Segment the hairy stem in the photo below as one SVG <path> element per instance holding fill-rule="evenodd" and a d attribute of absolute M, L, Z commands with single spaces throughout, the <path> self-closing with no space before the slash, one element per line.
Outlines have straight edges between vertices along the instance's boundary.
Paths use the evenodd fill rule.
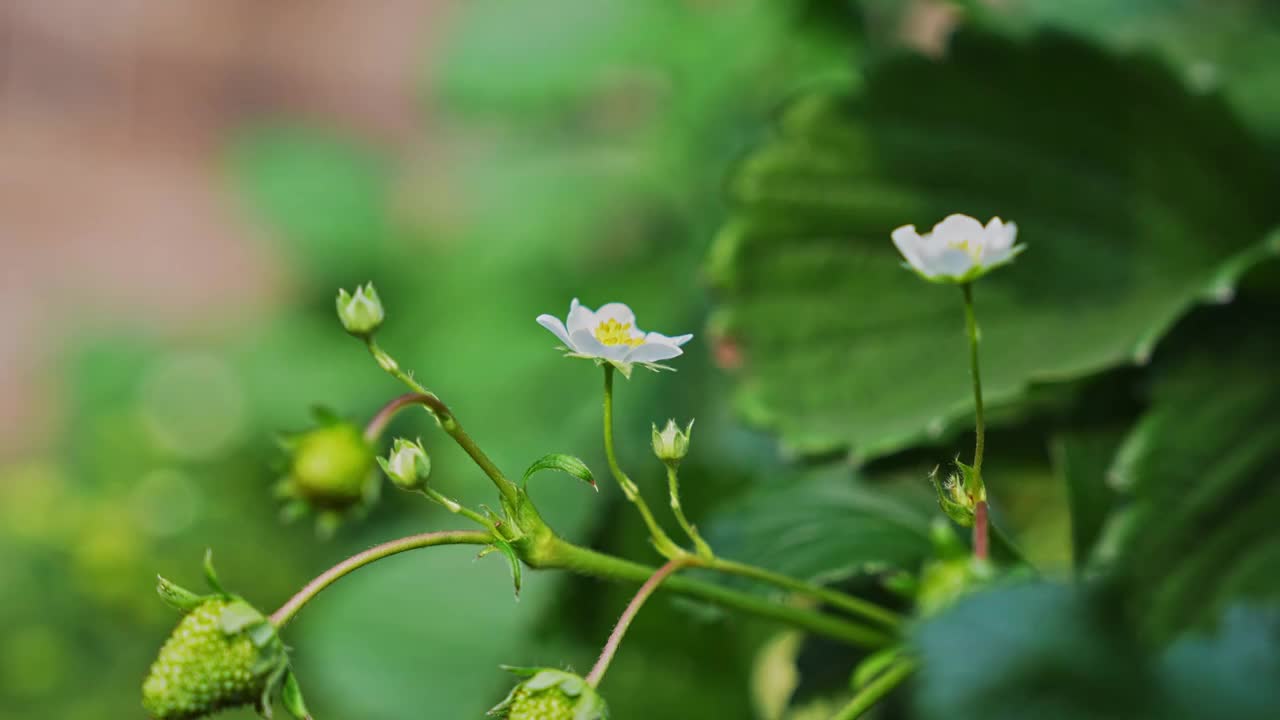
<path fill-rule="evenodd" d="M 661 566 L 641 587 L 620 616 L 597 661 L 585 679 L 592 688 L 597 687 L 616 653 L 631 623 L 647 600 L 667 578 L 679 569 L 686 561 L 682 558 L 676 558 Z"/>
<path fill-rule="evenodd" d="M 270 622 L 279 629 L 283 627 L 313 598 L 336 581 L 365 566 L 384 558 L 407 551 L 431 546 L 464 544 L 471 545 L 483 545 L 493 541 L 493 537 L 487 532 L 473 531 L 443 531 L 415 535 L 383 543 L 344 560 L 312 580 L 270 616 Z"/>
<path fill-rule="evenodd" d="M 736 590 L 694 578 L 676 576 L 664 582 L 664 589 L 706 601 L 724 608 L 738 611 L 790 625 L 800 629 L 865 648 L 878 649 L 895 641 L 893 634 L 885 630 L 861 625 L 841 617 L 770 601 L 755 594 Z M 604 554 L 554 538 L 549 543 L 544 561 L 537 567 L 566 569 L 580 574 L 608 579 L 642 582 L 652 576 L 654 568 Z"/>
<path fill-rule="evenodd" d="M 408 407 L 419 404 L 423 404 L 421 393 L 407 393 L 392 400 L 385 405 L 370 419 L 365 428 L 364 433 L 365 440 L 371 444 L 375 443 L 381 436 L 390 422 L 398 412 Z"/>
<path fill-rule="evenodd" d="M 672 558 L 685 553 L 670 538 L 657 522 L 644 499 L 640 494 L 637 486 L 622 469 L 617 460 L 614 443 L 613 418 L 613 385 L 614 367 L 606 363 L 604 367 L 603 431 L 606 456 L 611 473 L 620 486 L 625 496 L 639 511 L 649 531 L 656 548 L 666 557 Z"/>
<path fill-rule="evenodd" d="M 988 524 L 987 499 L 984 480 L 982 474 L 982 467 L 985 445 L 985 421 L 979 361 L 979 349 L 980 333 L 977 323 L 973 300 L 972 283 L 965 283 L 961 286 L 963 291 L 967 335 L 969 344 L 971 373 L 975 405 L 975 447 L 973 464 L 976 496 L 975 516 L 973 530 L 973 545 L 975 557 L 986 558 L 988 554 Z"/>
<path fill-rule="evenodd" d="M 371 338 L 365 340 L 370 353 L 385 371 L 415 391 L 414 395 L 398 398 L 407 404 L 416 403 L 424 406 L 434 415 L 441 427 L 471 458 L 493 482 L 507 503 L 514 505 L 518 499 L 518 488 L 479 447 L 458 421 L 447 405 L 399 367 L 398 363 Z"/>
<path fill-rule="evenodd" d="M 711 560 L 714 556 L 711 548 L 701 536 L 695 526 L 691 524 L 685 515 L 679 497 L 678 469 L 672 464 L 668 464 L 667 469 L 670 503 L 673 513 L 685 533 L 694 544 L 697 555 L 704 559 Z"/>
<path fill-rule="evenodd" d="M 895 613 L 865 600 L 834 590 L 750 565 L 718 558 L 699 563 L 707 568 L 760 581 L 817 599 L 830 605 L 876 623 L 893 628 L 900 624 L 901 618 Z"/>
<path fill-rule="evenodd" d="M 912 674 L 916 668 L 916 662 L 908 660 L 892 666 L 857 692 L 848 704 L 835 716 L 832 720 L 856 720 Z"/>

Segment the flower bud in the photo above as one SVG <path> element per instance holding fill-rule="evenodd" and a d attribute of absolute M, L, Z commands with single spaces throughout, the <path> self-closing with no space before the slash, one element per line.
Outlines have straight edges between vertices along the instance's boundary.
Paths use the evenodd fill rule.
<path fill-rule="evenodd" d="M 668 420 L 666 425 L 660 432 L 655 424 L 652 429 L 652 444 L 653 450 L 658 459 L 667 464 L 675 464 L 680 462 L 687 454 L 690 442 L 690 436 L 693 424 L 692 419 L 685 429 L 681 430 L 674 420 Z"/>
<path fill-rule="evenodd" d="M 430 472 L 430 459 L 420 441 L 411 442 L 401 437 L 394 440 L 392 448 L 387 458 L 378 457 L 377 461 L 384 472 L 397 487 L 406 490 L 419 490 L 425 488 Z"/>
<path fill-rule="evenodd" d="M 362 286 L 357 286 L 354 293 L 349 293 L 344 289 L 339 290 L 336 300 L 337 314 L 345 330 L 356 337 L 368 337 L 378 330 L 386 316 L 383 307 L 372 282 Z"/>
<path fill-rule="evenodd" d="M 604 720 L 608 717 L 606 703 L 583 678 L 574 674 L 554 669 L 540 668 L 521 669 L 507 668 L 515 672 L 530 676 L 515 687 L 504 701 L 489 711 L 489 715 L 510 720 Z"/>

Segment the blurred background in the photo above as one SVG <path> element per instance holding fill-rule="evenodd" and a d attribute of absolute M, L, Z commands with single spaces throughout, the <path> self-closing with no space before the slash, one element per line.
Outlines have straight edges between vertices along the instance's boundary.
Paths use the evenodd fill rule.
<path fill-rule="evenodd" d="M 1060 183 L 1036 197 L 987 197 L 967 212 L 1008 212 L 1034 249 L 1037 231 L 1075 213 L 1094 245 L 1046 230 L 1044 262 L 1074 257 L 1074 271 L 1107 275 L 1072 306 L 1096 332 L 1082 331 L 1079 352 L 996 370 L 997 437 L 1003 432 L 1004 517 L 1048 577 L 1069 577 L 1081 563 L 1062 458 L 1083 447 L 1102 475 L 1129 430 L 1152 427 L 1146 363 L 1174 327 L 1244 325 L 1273 340 L 1276 265 L 1255 252 L 1280 207 L 1274 173 L 1280 141 L 1280 11 L 1267 0 L 1080 1 L 564 0 L 483 1 L 3 0 L 0 7 L 0 501 L 0 718 L 140 718 L 139 683 L 176 618 L 152 593 L 155 573 L 198 587 L 203 549 L 212 547 L 224 584 L 268 610 L 348 553 L 406 533 L 458 525 L 454 517 L 393 491 L 366 517 L 322 541 L 308 522 L 282 524 L 273 494 L 276 432 L 305 428 L 317 403 L 361 423 L 400 390 L 336 324 L 335 289 L 373 280 L 389 312 L 382 344 L 450 403 L 478 441 L 511 474 L 548 451 L 576 453 L 600 472 L 598 373 L 559 357 L 535 315 L 625 300 L 648 329 L 698 334 L 675 374 L 640 374 L 619 388 L 621 455 L 662 502 L 647 437 L 650 422 L 698 417 L 685 503 L 732 555 L 769 556 L 761 510 L 790 504 L 827 515 L 815 538 L 868 510 L 849 482 L 876 483 L 908 514 L 891 541 L 860 536 L 780 568 L 857 586 L 862 556 L 917 567 L 927 553 L 931 493 L 923 475 L 964 446 L 964 366 L 946 369 L 955 402 L 931 408 L 882 397 L 869 427 L 845 425 L 818 395 L 862 401 L 861 389 L 775 392 L 769 384 L 816 372 L 803 358 L 752 363 L 765 350 L 804 342 L 795 332 L 753 337 L 750 323 L 778 324 L 769 284 L 813 257 L 777 258 L 723 234 L 725 223 L 806 187 L 809 175 L 757 177 L 741 160 L 773 136 L 781 107 L 809 93 L 844 92 L 867 114 L 928 113 L 939 126 L 930 154 L 985 155 L 964 121 L 1005 103 L 1045 129 L 1003 149 L 1062 147 L 1063 159 L 1042 173 Z M 588 667 L 630 589 L 535 572 L 516 603 L 503 561 L 450 547 L 392 558 L 332 588 L 305 610 L 287 635 L 312 709 L 322 718 L 480 717 L 510 686 L 498 664 Z M 646 609 L 610 674 L 605 693 L 618 718 L 817 717 L 844 685 L 853 658 L 762 624 L 663 599 Z M 606 482 L 599 497 L 568 480 L 543 477 L 533 493 L 553 526 L 571 539 L 651 562 L 641 529 Z M 1015 56 L 976 74 L 993 82 L 989 97 L 903 99 L 952 66 L 955 34 L 971 33 Z M 392 432 L 425 439 L 440 489 L 474 503 L 490 501 L 487 481 L 421 416 L 406 412 Z M 872 173 L 884 211 L 864 224 L 879 243 L 897 223 L 931 224 L 957 197 L 922 180 L 929 203 L 904 201 L 902 175 Z M 1074 130 L 1122 121 L 1132 143 L 1161 138 L 1151 155 L 1068 167 Z M 1234 199 L 1173 215 L 1152 213 L 1131 183 L 1178 185 L 1190 195 L 1209 185 Z M 1108 277 L 1153 256 L 1183 263 L 1117 282 L 1150 291 L 1132 303 L 1109 293 Z M 1002 90 L 1004 74 L 1071 91 L 1060 109 Z M 1217 226 L 1220 214 L 1238 222 L 1214 250 L 1159 244 Z M 897 355 L 870 350 L 871 361 L 849 360 L 867 378 L 893 372 Z M 1264 362 L 1234 375 L 1252 382 L 1241 397 L 1271 393 Z M 1256 309 L 1202 317 L 1191 307 L 1210 298 Z M 1004 336 L 1012 344 L 1051 346 L 1027 322 Z M 1121 252 L 1135 215 L 1160 231 Z M 1067 33 L 1086 50 L 1035 45 L 1044 32 Z M 1040 229 L 1019 202 L 1054 206 Z M 849 332 L 839 342 L 872 349 L 878 335 Z M 823 312 L 821 296 L 786 306 L 802 315 Z M 1153 91 L 1151 99 L 1088 73 L 1095 71 Z M 932 291 L 895 274 L 904 298 Z M 1254 415 L 1241 426 L 1275 428 L 1273 415 Z M 800 513 L 780 530 L 812 526 L 813 514 Z M 834 282 L 829 269 L 795 283 Z M 901 322 L 871 301 L 866 314 Z M 857 136 L 883 149 L 871 124 Z"/>

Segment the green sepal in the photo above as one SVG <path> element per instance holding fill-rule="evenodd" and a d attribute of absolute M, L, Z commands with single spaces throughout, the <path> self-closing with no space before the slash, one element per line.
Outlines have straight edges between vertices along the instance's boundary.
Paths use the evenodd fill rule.
<path fill-rule="evenodd" d="M 281 697 L 282 704 L 291 715 L 298 720 L 311 720 L 312 717 L 305 705 L 304 699 L 295 675 L 291 670 L 285 676 Z"/>
<path fill-rule="evenodd" d="M 521 562 L 518 555 L 512 545 L 504 541 L 497 540 L 481 553 L 481 557 L 495 550 L 501 552 L 508 562 L 514 587 L 515 598 L 518 600 L 522 586 L 522 571 Z"/>
<path fill-rule="evenodd" d="M 528 481 L 532 475 L 543 470 L 560 470 L 586 483 L 598 492 L 598 486 L 588 466 L 580 459 L 571 455 L 559 453 L 552 453 L 544 456 L 530 465 L 523 474 L 523 485 L 527 488 Z"/>
<path fill-rule="evenodd" d="M 215 593 L 225 598 L 230 598 L 231 596 L 223 587 L 220 582 L 213 564 L 212 553 L 212 548 L 207 548 L 205 554 L 203 564 L 203 570 L 205 577 L 207 583 Z"/>
<path fill-rule="evenodd" d="M 945 480 L 941 479 L 936 468 L 929 476 L 936 492 L 939 505 L 945 514 L 952 520 L 963 527 L 971 527 L 974 523 L 974 509 L 968 502 L 968 497 L 961 479 L 954 474 L 949 475 Z"/>
<path fill-rule="evenodd" d="M 318 405 L 313 405 L 310 410 L 311 415 L 314 421 L 322 427 L 334 425 L 343 422 L 341 416 L 331 409 L 326 406 Z"/>
<path fill-rule="evenodd" d="M 206 600 L 208 596 L 201 596 L 173 583 L 162 576 L 157 575 L 157 583 L 156 590 L 162 601 L 171 607 L 184 613 L 190 612 Z"/>
<path fill-rule="evenodd" d="M 966 464 L 956 459 L 954 462 L 961 472 L 962 487 L 968 494 L 973 502 L 986 501 L 985 485 L 981 476 L 974 467 Z"/>
<path fill-rule="evenodd" d="M 907 649 L 901 645 L 895 645 L 881 650 L 866 657 L 856 666 L 850 680 L 851 688 L 855 691 L 860 690 L 894 664 L 903 654 Z"/>
<path fill-rule="evenodd" d="M 269 720 L 273 717 L 272 699 L 284 676 L 288 671 L 288 666 L 287 662 L 283 662 L 272 669 L 270 677 L 265 685 L 257 705 L 257 710 L 260 716 Z"/>
<path fill-rule="evenodd" d="M 226 635 L 234 635 L 252 626 L 264 622 L 265 618 L 259 611 L 247 602 L 240 599 L 236 599 L 224 608 L 219 617 L 219 626 Z"/>

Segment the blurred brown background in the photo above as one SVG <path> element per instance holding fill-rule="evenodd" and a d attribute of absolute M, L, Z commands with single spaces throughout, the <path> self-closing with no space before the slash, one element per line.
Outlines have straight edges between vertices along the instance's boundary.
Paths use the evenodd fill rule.
<path fill-rule="evenodd" d="M 419 101 L 433 35 L 448 17 L 448 2 L 392 0 L 363 4 L 331 0 L 179 0 L 173 3 L 136 0 L 5 0 L 0 5 L 0 325 L 7 331 L 0 347 L 0 454 L 10 455 L 47 439 L 59 389 L 50 345 L 65 329 L 88 329 L 118 315 L 172 334 L 234 318 L 237 308 L 267 302 L 288 278 L 267 244 L 253 241 L 262 231 L 233 200 L 218 167 L 227 135 L 247 123 L 279 115 L 340 128 L 392 150 L 420 141 L 423 120 Z"/>

